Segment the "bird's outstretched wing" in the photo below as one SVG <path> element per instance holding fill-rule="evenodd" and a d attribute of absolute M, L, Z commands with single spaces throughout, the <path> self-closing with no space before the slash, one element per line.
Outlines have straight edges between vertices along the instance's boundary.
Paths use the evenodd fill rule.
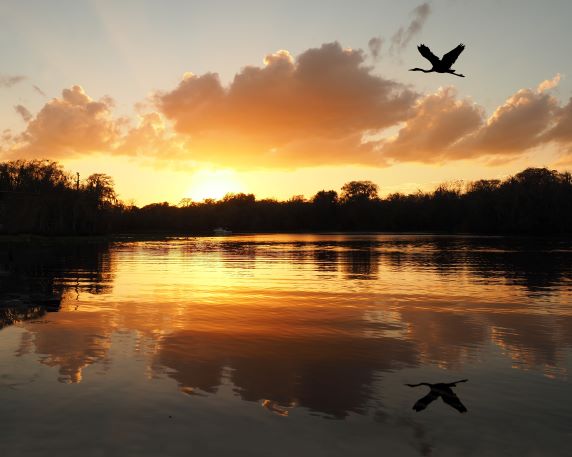
<path fill-rule="evenodd" d="M 439 394 L 435 393 L 432 389 L 427 395 L 417 400 L 412 409 L 413 409 L 418 412 L 423 410 L 427 408 L 427 406 L 439 397 Z"/>
<path fill-rule="evenodd" d="M 433 66 L 437 65 L 440 63 L 440 59 L 432 53 L 432 52 L 426 45 L 422 44 L 418 46 L 418 49 L 421 55 L 431 62 Z"/>
<path fill-rule="evenodd" d="M 446 394 L 441 395 L 442 398 L 444 402 L 457 410 L 461 413 L 467 412 L 467 409 L 462 403 L 455 393 L 451 392 Z"/>
<path fill-rule="evenodd" d="M 445 54 L 441 60 L 441 61 L 445 67 L 450 68 L 455 62 L 464 49 L 465 48 L 464 44 L 461 43 L 456 47 L 452 50 Z"/>

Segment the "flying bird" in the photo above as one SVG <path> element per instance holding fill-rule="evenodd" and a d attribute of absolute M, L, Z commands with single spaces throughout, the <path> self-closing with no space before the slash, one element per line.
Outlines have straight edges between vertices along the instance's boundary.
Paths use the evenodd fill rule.
<path fill-rule="evenodd" d="M 422 56 L 431 62 L 432 68 L 429 70 L 418 68 L 413 68 L 408 71 L 421 71 L 427 73 L 431 72 L 448 73 L 461 77 L 466 77 L 462 74 L 457 73 L 451 68 L 465 47 L 462 43 L 447 53 L 440 59 L 435 55 L 432 52 L 426 45 L 422 44 L 417 47 Z"/>
<path fill-rule="evenodd" d="M 461 413 L 467 412 L 467 408 L 462 403 L 455 393 L 452 391 L 451 387 L 455 387 L 457 383 L 466 382 L 469 380 L 465 379 L 451 383 L 440 383 L 432 384 L 423 382 L 416 384 L 405 384 L 410 387 L 415 387 L 423 385 L 428 386 L 431 390 L 427 395 L 417 400 L 412 409 L 418 412 L 426 409 L 429 404 L 440 397 L 441 397 L 444 402 Z"/>

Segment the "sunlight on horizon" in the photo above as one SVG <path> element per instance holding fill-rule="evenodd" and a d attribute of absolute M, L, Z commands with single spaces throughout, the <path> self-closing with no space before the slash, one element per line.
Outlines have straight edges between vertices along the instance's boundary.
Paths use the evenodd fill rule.
<path fill-rule="evenodd" d="M 186 192 L 185 197 L 190 198 L 194 201 L 203 201 L 207 199 L 212 199 L 219 200 L 229 193 L 237 193 L 244 192 L 244 186 L 236 177 L 236 173 L 231 170 L 200 170 L 192 177 L 192 184 Z"/>

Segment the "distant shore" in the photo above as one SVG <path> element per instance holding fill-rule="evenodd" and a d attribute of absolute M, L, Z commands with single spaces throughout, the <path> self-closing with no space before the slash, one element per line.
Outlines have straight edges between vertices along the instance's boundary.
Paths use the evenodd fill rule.
<path fill-rule="evenodd" d="M 219 200 L 208 199 L 201 202 L 184 199 L 176 205 L 165 202 L 138 207 L 121 202 L 115 193 L 113 179 L 105 174 L 93 174 L 83 181 L 76 180 L 57 163 L 45 160 L 0 162 L 0 234 L 34 234 L 25 236 L 48 236 L 113 237 L 129 234 L 154 237 L 159 235 L 210 236 L 218 226 L 221 237 L 228 231 L 235 233 L 294 233 L 355 232 L 466 234 L 536 236 L 572 236 L 572 175 L 545 168 L 530 168 L 505 179 L 484 179 L 467 183 L 458 181 L 440 184 L 433 192 L 395 193 L 380 197 L 378 185 L 370 181 L 351 181 L 343 185 L 339 193 L 334 190 L 321 190 L 309 199 L 299 195 L 285 201 L 258 199 L 252 194 L 228 194 Z"/>
<path fill-rule="evenodd" d="M 230 239 L 245 236 L 268 235 L 289 235 L 362 236 L 378 235 L 395 236 L 459 237 L 482 238 L 489 238 L 534 239 L 538 238 L 547 239 L 572 239 L 572 235 L 562 234 L 553 235 L 549 234 L 513 234 L 457 232 L 394 231 L 279 231 L 273 232 L 265 231 L 253 232 L 236 232 L 226 235 L 217 235 L 211 232 L 190 233 L 168 232 L 158 232 L 124 233 L 101 235 L 47 235 L 25 234 L 0 234 L 0 244 L 13 243 L 95 243 L 125 241 L 170 240 L 174 238 L 190 239 L 195 238 L 211 238 Z"/>

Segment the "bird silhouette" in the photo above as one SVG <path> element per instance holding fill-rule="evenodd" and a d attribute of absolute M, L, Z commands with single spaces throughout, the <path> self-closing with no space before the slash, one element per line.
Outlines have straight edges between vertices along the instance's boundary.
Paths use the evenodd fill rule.
<path fill-rule="evenodd" d="M 426 45 L 422 44 L 417 47 L 422 56 L 431 62 L 432 68 L 429 70 L 418 68 L 413 68 L 408 71 L 421 71 L 427 73 L 431 72 L 448 73 L 461 77 L 466 77 L 462 74 L 457 73 L 451 68 L 465 47 L 462 43 L 447 53 L 440 59 L 435 55 L 432 52 Z"/>
<path fill-rule="evenodd" d="M 462 403 L 456 394 L 452 391 L 451 387 L 455 387 L 457 383 L 467 382 L 469 380 L 465 379 L 449 383 L 440 383 L 432 384 L 423 382 L 416 384 L 404 384 L 410 387 L 415 387 L 423 385 L 429 387 L 431 390 L 427 395 L 417 400 L 412 409 L 418 412 L 426 409 L 429 404 L 440 397 L 447 404 L 461 413 L 467 412 L 467 408 Z"/>

